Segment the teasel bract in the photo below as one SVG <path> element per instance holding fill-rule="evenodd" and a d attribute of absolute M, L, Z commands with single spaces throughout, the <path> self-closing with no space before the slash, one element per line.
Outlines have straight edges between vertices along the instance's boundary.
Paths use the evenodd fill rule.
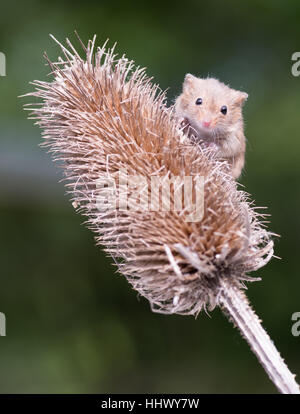
<path fill-rule="evenodd" d="M 85 46 L 78 36 L 84 59 L 67 38 L 66 47 L 53 38 L 60 45 L 63 56 L 54 63 L 44 54 L 51 69 L 52 81 L 34 81 L 35 91 L 26 95 L 36 97 L 40 101 L 25 106 L 41 128 L 45 146 L 49 147 L 55 159 L 63 169 L 67 189 L 76 210 L 87 217 L 87 225 L 95 232 L 97 244 L 102 245 L 115 261 L 119 271 L 140 294 L 149 300 L 153 311 L 174 314 L 197 315 L 203 307 L 212 310 L 219 305 L 233 323 L 238 327 L 279 391 L 283 393 L 299 393 L 299 387 L 249 304 L 244 292 L 245 282 L 259 280 L 248 274 L 265 265 L 273 255 L 272 234 L 266 229 L 263 219 L 246 194 L 231 177 L 226 163 L 216 160 L 212 152 L 190 142 L 178 125 L 172 107 L 167 107 L 165 93 L 147 77 L 144 69 L 137 67 L 124 56 L 118 58 L 113 48 L 99 47 L 95 50 L 95 37 Z"/>

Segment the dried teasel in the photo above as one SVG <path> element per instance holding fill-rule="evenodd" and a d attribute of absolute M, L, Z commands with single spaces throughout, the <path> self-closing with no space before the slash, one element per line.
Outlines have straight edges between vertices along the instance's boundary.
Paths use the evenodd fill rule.
<path fill-rule="evenodd" d="M 164 93 L 146 75 L 144 69 L 135 67 L 125 56 L 117 58 L 113 48 L 99 47 L 95 50 L 95 37 L 85 46 L 78 37 L 86 57 L 81 57 L 67 38 L 67 48 L 54 39 L 60 46 L 64 56 L 54 63 L 45 55 L 52 72 L 52 82 L 34 81 L 35 91 L 26 95 L 39 98 L 39 103 L 25 105 L 42 130 L 45 143 L 64 170 L 67 188 L 76 209 L 87 217 L 87 225 L 95 232 L 97 244 L 102 245 L 115 261 L 119 270 L 139 293 L 150 301 L 152 310 L 157 312 L 197 315 L 202 308 L 220 306 L 239 329 L 280 392 L 285 393 L 299 393 L 299 387 L 249 304 L 244 292 L 245 281 L 259 280 L 248 275 L 266 264 L 273 255 L 273 241 L 256 209 L 252 206 L 246 193 L 238 189 L 228 170 L 226 163 L 216 160 L 211 151 L 192 144 L 179 128 L 172 108 L 167 107 Z"/>

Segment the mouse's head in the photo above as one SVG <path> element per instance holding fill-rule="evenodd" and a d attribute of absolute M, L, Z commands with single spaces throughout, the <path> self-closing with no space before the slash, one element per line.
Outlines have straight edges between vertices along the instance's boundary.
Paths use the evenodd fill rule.
<path fill-rule="evenodd" d="M 238 91 L 230 88 L 216 79 L 212 78 L 205 78 L 207 79 L 198 78 L 190 74 L 186 74 L 183 86 L 183 92 L 176 104 L 176 111 L 179 116 L 186 119 L 193 128 L 197 131 L 199 135 L 221 137 L 229 133 L 233 126 L 241 122 L 242 118 L 242 106 L 244 102 L 248 97 L 247 93 Z"/>

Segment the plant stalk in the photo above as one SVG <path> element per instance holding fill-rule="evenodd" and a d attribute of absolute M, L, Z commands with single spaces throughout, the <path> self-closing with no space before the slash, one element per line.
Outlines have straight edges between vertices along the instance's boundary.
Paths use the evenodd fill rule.
<path fill-rule="evenodd" d="M 290 371 L 267 333 L 262 326 L 258 317 L 250 305 L 246 295 L 242 291 L 225 280 L 222 279 L 219 299 L 219 303 L 224 312 L 240 331 L 270 378 L 280 392 L 284 394 L 300 394 L 299 386 L 295 380 L 295 376 Z"/>

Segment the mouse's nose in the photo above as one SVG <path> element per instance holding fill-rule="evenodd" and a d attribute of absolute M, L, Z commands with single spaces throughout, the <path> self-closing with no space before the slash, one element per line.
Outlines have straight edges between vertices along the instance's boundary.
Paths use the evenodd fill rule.
<path fill-rule="evenodd" d="M 211 120 L 207 119 L 206 119 L 202 121 L 202 126 L 206 128 L 209 128 L 211 124 Z"/>

